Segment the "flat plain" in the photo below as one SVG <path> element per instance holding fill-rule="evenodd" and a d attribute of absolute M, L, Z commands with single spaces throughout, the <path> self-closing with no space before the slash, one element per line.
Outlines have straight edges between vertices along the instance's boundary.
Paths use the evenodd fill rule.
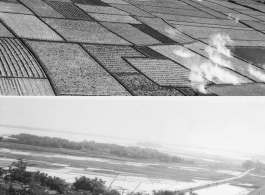
<path fill-rule="evenodd" d="M 16 143 L 0 142 L 0 166 L 9 166 L 16 158 L 21 158 L 28 162 L 27 171 L 40 171 L 52 176 L 59 177 L 70 183 L 74 182 L 76 177 L 85 176 L 91 178 L 98 177 L 105 181 L 105 185 L 121 192 L 129 192 L 134 191 L 138 192 L 151 193 L 152 190 L 166 189 L 171 190 L 179 190 L 210 183 L 210 182 L 229 178 L 240 175 L 244 170 L 241 165 L 241 162 L 248 157 L 240 154 L 234 156 L 227 154 L 215 154 L 199 153 L 195 150 L 191 152 L 176 150 L 175 155 L 179 154 L 182 158 L 191 160 L 194 163 L 172 163 L 156 162 L 148 160 L 121 157 L 103 154 L 94 154 L 88 151 L 81 151 L 59 148 L 42 147 Z M 233 194 L 248 193 L 264 182 L 263 172 L 257 175 L 253 173 L 244 178 L 233 181 L 228 184 L 220 185 L 219 190 L 225 189 L 228 194 Z M 232 185 L 245 185 L 245 187 L 238 187 Z"/>

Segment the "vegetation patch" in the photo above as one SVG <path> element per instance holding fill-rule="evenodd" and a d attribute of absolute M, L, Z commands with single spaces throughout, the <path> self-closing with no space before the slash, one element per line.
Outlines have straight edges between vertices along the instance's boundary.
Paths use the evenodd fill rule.
<path fill-rule="evenodd" d="M 17 77 L 23 77 L 46 78 L 46 76 L 44 72 L 40 66 L 38 62 L 23 44 L 17 39 L 0 38 L 0 56 L 1 60 L 0 69 L 0 76 Z"/>
<path fill-rule="evenodd" d="M 39 43 L 41 42 L 28 41 L 29 44 L 38 55 L 43 62 L 48 71 L 53 82 L 58 90 L 59 95 L 129 95 L 129 93 L 106 71 L 93 59 L 77 44 L 57 43 L 45 42 Z M 54 145 L 54 142 L 50 143 Z M 49 55 L 52 53 L 54 55 Z"/>
<path fill-rule="evenodd" d="M 116 23 L 106 22 L 101 22 L 102 25 L 114 32 L 125 39 L 126 40 L 132 42 L 133 44 L 140 45 L 148 45 L 157 44 L 161 43 L 161 42 L 152 37 L 147 34 L 146 34 L 133 26 L 129 24 Z"/>
<path fill-rule="evenodd" d="M 129 43 L 116 35 L 96 22 L 92 21 L 76 20 L 51 19 L 49 19 L 45 18 L 45 22 L 48 24 L 61 34 L 66 40 L 75 42 L 90 43 L 115 44 L 128 45 L 129 45 Z"/>
<path fill-rule="evenodd" d="M 46 146 L 57 148 L 62 148 L 85 151 L 86 150 L 98 150 L 105 151 L 106 154 L 112 154 L 118 156 L 129 158 L 157 160 L 155 161 L 159 162 L 184 162 L 184 159 L 176 156 L 171 156 L 167 154 L 159 152 L 155 149 L 135 147 L 129 146 L 131 147 L 122 146 L 115 144 L 95 143 L 97 142 L 91 141 L 75 142 L 60 138 L 56 138 L 44 137 L 34 135 L 26 134 L 18 134 L 10 136 L 17 139 L 17 142 L 32 145 L 42 146 Z"/>
<path fill-rule="evenodd" d="M 37 79 L 17 78 L 0 78 L 0 86 L 2 86 L 0 89 L 0 95 L 17 96 L 54 96 L 54 92 L 48 80 L 49 79 Z"/>
<path fill-rule="evenodd" d="M 33 10 L 35 14 L 41 17 L 52 17 L 59 18 L 63 18 L 65 17 L 56 11 L 51 7 L 47 4 L 45 3 L 41 0 L 33 0 L 35 1 L 27 0 L 21 0 L 26 6 Z"/>
<path fill-rule="evenodd" d="M 69 2 L 50 1 L 46 1 L 50 6 L 58 12 L 65 17 L 69 19 L 89 20 L 92 20 L 92 18 L 83 11 Z"/>
<path fill-rule="evenodd" d="M 53 40 L 62 41 L 62 38 L 44 23 L 36 17 L 32 15 L 15 14 L 5 13 L 0 13 L 0 17 L 17 35 L 21 38 L 37 39 L 44 40 Z"/>
<path fill-rule="evenodd" d="M 130 63 L 146 75 L 157 83 L 162 86 L 186 87 L 190 86 L 190 82 L 189 78 L 190 72 L 189 70 L 169 60 L 152 59 L 138 58 L 126 58 L 128 61 Z"/>

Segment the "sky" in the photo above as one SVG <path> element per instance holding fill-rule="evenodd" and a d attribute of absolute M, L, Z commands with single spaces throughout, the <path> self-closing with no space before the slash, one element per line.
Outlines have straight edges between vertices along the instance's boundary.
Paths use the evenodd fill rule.
<path fill-rule="evenodd" d="M 93 98 L 12 98 L 0 98 L 0 133 L 7 133 L 10 128 L 5 126 L 9 126 L 31 127 L 28 133 L 32 132 L 36 133 L 41 129 L 47 130 L 47 136 L 52 136 L 52 131 L 56 131 L 69 132 L 73 134 L 88 134 L 116 138 L 120 140 L 143 141 L 181 146 L 201 147 L 211 149 L 219 149 L 227 151 L 245 152 L 257 154 L 262 154 L 265 148 L 265 122 L 264 118 L 265 114 L 265 100 L 261 98 L 211 98 L 209 97 L 199 98 L 124 98 L 105 97 Z"/>

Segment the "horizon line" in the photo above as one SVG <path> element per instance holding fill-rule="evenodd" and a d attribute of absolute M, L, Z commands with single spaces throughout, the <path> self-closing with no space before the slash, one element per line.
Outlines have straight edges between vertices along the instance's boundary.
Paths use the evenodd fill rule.
<path fill-rule="evenodd" d="M 121 139 L 125 139 L 133 141 L 137 141 L 136 142 L 138 141 L 122 137 L 118 137 L 103 135 L 96 134 L 90 133 L 73 132 L 69 131 L 62 130 L 56 129 L 52 129 L 37 127 L 23 126 L 19 125 L 3 124 L 0 123 L 0 127 L 12 128 L 23 129 L 29 130 L 31 131 L 38 130 L 40 131 L 55 132 L 69 134 L 87 135 L 102 137 L 110 138 Z"/>

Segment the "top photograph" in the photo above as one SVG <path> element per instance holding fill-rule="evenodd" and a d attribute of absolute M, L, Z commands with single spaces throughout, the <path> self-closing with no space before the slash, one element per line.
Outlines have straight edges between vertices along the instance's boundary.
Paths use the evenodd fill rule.
<path fill-rule="evenodd" d="M 265 95 L 265 0 L 259 0 L 93 0 L 0 0 L 0 96 L 7 96 L 261 96 Z"/>

